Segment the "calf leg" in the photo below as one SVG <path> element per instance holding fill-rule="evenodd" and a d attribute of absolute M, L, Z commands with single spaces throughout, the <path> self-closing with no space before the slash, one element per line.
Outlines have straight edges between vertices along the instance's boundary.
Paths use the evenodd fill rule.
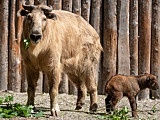
<path fill-rule="evenodd" d="M 106 112 L 110 112 L 111 108 L 110 99 L 111 101 L 112 96 L 110 95 L 108 95 L 105 100 L 106 110 Z"/>
<path fill-rule="evenodd" d="M 28 96 L 27 105 L 33 105 L 34 107 L 34 102 L 35 92 L 37 84 L 37 83 L 39 76 L 39 71 L 34 70 L 29 68 L 30 67 L 26 67 L 27 82 L 28 84 L 27 92 Z"/>
<path fill-rule="evenodd" d="M 48 78 L 49 90 L 50 99 L 50 103 L 51 115 L 54 116 L 58 116 L 58 115 L 60 111 L 59 106 L 57 102 L 58 89 L 60 81 L 60 77 L 61 75 L 60 71 L 56 70 L 54 71 L 53 71 L 47 74 Z"/>
<path fill-rule="evenodd" d="M 134 117 L 138 117 L 137 112 L 137 108 L 136 97 L 132 96 L 134 97 L 128 97 L 132 111 L 132 116 Z"/>
<path fill-rule="evenodd" d="M 111 99 L 111 110 L 114 111 L 115 109 L 116 104 L 122 99 L 123 95 L 123 93 L 121 92 L 114 92 L 114 93 Z"/>

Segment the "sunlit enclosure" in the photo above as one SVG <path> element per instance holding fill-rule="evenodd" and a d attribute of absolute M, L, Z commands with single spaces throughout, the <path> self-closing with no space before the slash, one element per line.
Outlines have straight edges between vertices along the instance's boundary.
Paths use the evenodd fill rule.
<path fill-rule="evenodd" d="M 23 39 L 22 36 L 24 26 L 23 21 L 29 16 L 25 15 L 29 13 L 35 8 L 33 6 L 43 5 L 49 7 L 54 14 L 54 10 L 62 11 L 62 10 L 71 12 L 76 14 L 77 18 L 81 16 L 86 21 L 96 30 L 96 34 L 100 39 L 100 43 L 103 49 L 99 48 L 101 52 L 99 62 L 97 59 L 98 65 L 94 72 L 93 78 L 95 77 L 97 88 L 97 99 L 98 109 L 91 114 L 90 113 L 89 109 L 92 105 L 92 95 L 86 92 L 85 104 L 80 103 L 83 108 L 75 110 L 75 107 L 78 102 L 77 95 L 83 97 L 83 91 L 80 91 L 70 80 L 69 76 L 62 70 L 61 79 L 58 89 L 58 97 L 57 101 L 60 109 L 60 114 L 51 116 L 50 111 L 50 88 L 48 83 L 49 79 L 45 71 L 39 71 L 39 76 L 36 88 L 35 101 L 35 109 L 42 112 L 38 113 L 39 117 L 51 119 L 58 116 L 56 119 L 69 120 L 73 119 L 78 120 L 86 120 L 91 119 L 95 120 L 102 119 L 124 120 L 132 118 L 132 114 L 128 99 L 124 97 L 116 106 L 116 111 L 110 114 L 106 112 L 105 103 L 106 94 L 105 87 L 106 82 L 113 76 L 117 74 L 132 76 L 136 76 L 142 74 L 152 74 L 156 76 L 160 86 L 160 0 L 0 0 L 0 46 L 0 97 L 4 97 L 8 95 L 13 95 L 13 101 L 12 97 L 0 98 L 0 108 L 1 110 L 1 104 L 13 102 L 14 103 L 26 104 L 28 99 L 27 91 L 28 87 L 25 63 L 21 54 L 20 43 L 23 40 L 26 51 L 27 51 L 31 44 L 29 39 Z M 147 88 L 140 92 L 137 97 L 137 114 L 140 119 L 153 119 L 157 120 L 160 116 L 160 90 L 151 90 Z M 74 28 L 73 25 L 80 29 L 83 28 L 89 33 L 88 27 L 76 26 L 77 25 L 81 25 L 81 23 L 72 24 L 67 29 Z M 43 15 L 49 19 L 54 16 L 49 16 L 47 12 L 42 7 Z M 24 117 L 35 118 L 37 114 L 31 113 L 28 115 L 21 115 Z M 69 33 L 68 38 L 77 33 L 73 29 L 73 33 Z M 0 110 L 0 118 L 7 116 Z M 26 11 L 19 14 L 18 10 L 26 9 Z M 28 6 L 32 6 L 31 9 L 24 8 L 24 5 Z M 99 46 L 94 43 L 90 43 L 92 47 Z M 81 45 L 78 44 L 69 49 L 73 49 Z M 93 56 L 98 53 L 91 50 L 89 53 L 93 52 Z M 62 16 L 60 21 L 65 21 Z M 61 27 L 58 31 L 64 31 Z M 44 54 L 44 60 L 48 58 Z M 73 64 L 74 59 L 69 61 Z M 82 38 L 87 38 L 87 36 L 82 36 Z M 78 36 L 84 35 L 83 32 Z M 89 49 L 82 48 L 84 51 Z M 18 114 L 14 115 L 19 118 Z M 70 17 L 70 21 L 74 18 Z M 67 20 L 62 24 L 66 24 Z M 60 63 L 64 60 L 60 59 Z M 9 99 L 6 103 L 5 99 Z M 82 77 L 77 75 L 77 78 Z M 85 89 L 87 82 L 85 82 Z M 81 80 L 77 83 L 80 84 Z M 35 24 L 35 21 L 31 22 Z M 92 36 L 90 33 L 88 36 Z M 95 60 L 94 57 L 92 63 Z M 91 97 L 91 103 L 89 102 Z M 70 44 L 71 42 L 66 43 Z"/>

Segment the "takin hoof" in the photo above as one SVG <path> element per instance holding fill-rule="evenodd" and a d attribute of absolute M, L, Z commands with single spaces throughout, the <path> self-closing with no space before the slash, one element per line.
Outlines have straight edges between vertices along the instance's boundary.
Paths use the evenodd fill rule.
<path fill-rule="evenodd" d="M 53 116 L 58 117 L 60 113 L 60 109 L 59 111 L 57 110 L 52 110 L 51 112 L 51 116 Z"/>
<path fill-rule="evenodd" d="M 97 103 L 94 103 L 94 104 L 90 106 L 90 113 L 92 113 L 96 112 L 98 107 Z"/>
<path fill-rule="evenodd" d="M 75 110 L 80 110 L 85 103 L 78 103 L 76 106 Z"/>
<path fill-rule="evenodd" d="M 58 104 L 56 104 L 56 106 L 51 109 L 51 115 L 57 117 L 58 117 L 60 113 L 60 110 Z"/>

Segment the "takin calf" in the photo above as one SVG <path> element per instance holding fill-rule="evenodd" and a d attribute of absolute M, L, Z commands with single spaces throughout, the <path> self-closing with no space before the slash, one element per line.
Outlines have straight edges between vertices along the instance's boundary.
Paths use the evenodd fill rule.
<path fill-rule="evenodd" d="M 28 94 L 28 98 L 27 105 L 34 105 L 34 100 L 36 87 L 39 76 L 39 71 L 41 71 L 47 75 L 49 88 L 51 115 L 57 116 L 59 109 L 57 101 L 58 89 L 61 77 L 61 73 L 64 72 L 68 75 L 69 79 L 74 83 L 78 90 L 78 96 L 75 110 L 81 109 L 85 99 L 86 92 L 90 93 L 90 111 L 93 112 L 97 110 L 97 87 L 96 83 L 97 75 L 97 69 L 99 61 L 100 56 L 102 49 L 99 36 L 93 27 L 86 21 L 80 16 L 67 11 L 59 10 L 53 10 L 53 8 L 49 6 L 41 5 L 36 6 L 23 4 L 23 9 L 19 10 L 17 13 L 18 16 L 24 16 L 22 36 L 20 44 L 20 47 L 22 58 L 25 64 L 28 86 L 27 92 Z"/>
<path fill-rule="evenodd" d="M 138 117 L 137 112 L 136 113 L 137 108 L 136 97 L 140 91 L 145 89 L 148 88 L 154 90 L 160 89 L 159 88 L 157 77 L 151 74 L 143 74 L 141 75 L 135 76 L 117 75 L 114 76 L 110 78 L 107 82 L 105 87 L 105 91 L 108 95 L 105 100 L 106 107 L 106 111 L 109 112 L 115 110 L 115 105 L 116 107 L 117 102 L 121 100 L 123 96 L 124 96 L 128 97 L 132 111 L 132 116 L 134 117 Z"/>

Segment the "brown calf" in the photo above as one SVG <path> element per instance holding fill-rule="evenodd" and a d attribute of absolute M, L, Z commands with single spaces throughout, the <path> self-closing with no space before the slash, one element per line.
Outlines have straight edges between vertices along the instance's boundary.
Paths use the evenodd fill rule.
<path fill-rule="evenodd" d="M 108 112 L 115 109 L 115 105 L 116 105 L 118 101 L 120 101 L 123 96 L 124 96 L 128 97 L 132 111 L 132 115 L 133 117 L 137 117 L 138 116 L 136 110 L 137 110 L 136 97 L 141 90 L 148 88 L 154 90 L 160 89 L 159 88 L 157 77 L 151 74 L 144 74 L 142 75 L 134 76 L 116 75 L 110 78 L 110 80 L 106 82 L 105 90 L 108 95 L 105 100 L 106 107 L 106 111 Z"/>

